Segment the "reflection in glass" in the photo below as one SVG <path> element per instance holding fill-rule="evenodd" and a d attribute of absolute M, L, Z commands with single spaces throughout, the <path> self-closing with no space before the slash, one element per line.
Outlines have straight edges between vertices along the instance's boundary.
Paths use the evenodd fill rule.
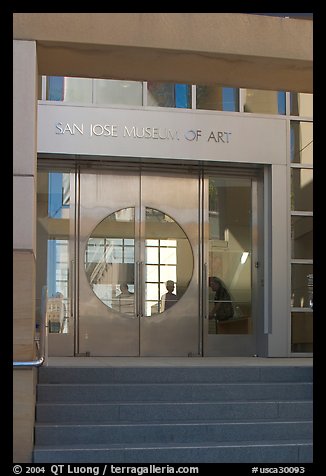
<path fill-rule="evenodd" d="M 290 114 L 292 115 L 309 117 L 313 117 L 313 94 L 301 93 L 297 93 L 291 92 L 290 94 L 291 110 Z"/>
<path fill-rule="evenodd" d="M 68 318 L 66 305 L 64 302 L 64 296 L 62 292 L 58 292 L 53 295 L 47 299 L 47 310 L 48 332 L 51 333 L 61 333 L 65 334 L 68 333 Z"/>
<path fill-rule="evenodd" d="M 216 85 L 196 85 L 196 109 L 216 110 L 221 111 L 239 111 L 239 89 L 237 88 L 224 87 Z"/>
<path fill-rule="evenodd" d="M 313 164 L 313 122 L 291 121 L 291 131 L 290 135 L 291 151 L 291 162 L 294 163 L 308 164 L 311 165 Z"/>
<path fill-rule="evenodd" d="M 209 319 L 215 320 L 216 325 L 222 321 L 226 321 L 232 319 L 235 313 L 233 304 L 233 300 L 230 293 L 227 288 L 224 282 L 219 278 L 213 276 L 209 278 L 209 286 L 215 294 L 214 295 L 213 305 L 210 305 L 209 315 Z"/>
<path fill-rule="evenodd" d="M 291 306 L 299 308 L 312 308 L 313 304 L 312 293 L 312 288 L 313 264 L 292 264 L 291 267 L 292 274 L 291 285 Z"/>
<path fill-rule="evenodd" d="M 285 92 L 281 91 L 272 91 L 252 89 L 243 89 L 244 103 L 244 112 L 256 113 L 263 114 L 268 114 L 285 115 Z"/>
<path fill-rule="evenodd" d="M 86 78 L 62 77 L 49 76 L 47 79 L 47 92 L 46 99 L 49 100 L 68 102 L 88 103 L 91 104 L 92 102 L 92 79 Z"/>
<path fill-rule="evenodd" d="M 295 353 L 306 352 L 313 352 L 313 312 L 291 312 L 291 351 Z"/>
<path fill-rule="evenodd" d="M 313 218 L 304 216 L 291 216 L 291 258 L 296 259 L 313 259 Z"/>
<path fill-rule="evenodd" d="M 46 79 L 46 100 L 57 101 L 63 101 L 64 99 L 64 77 L 48 76 Z"/>
<path fill-rule="evenodd" d="M 148 81 L 147 85 L 147 104 L 150 106 L 168 107 L 185 108 L 191 108 L 191 85 Z"/>
<path fill-rule="evenodd" d="M 70 300 L 70 283 L 69 232 L 71 215 L 70 200 L 70 188 L 71 174 L 60 172 L 43 172 L 39 171 L 37 179 L 37 276 L 36 291 L 37 295 L 36 318 L 38 323 L 41 316 L 40 304 L 43 286 L 47 286 L 47 316 L 49 324 L 49 333 L 69 334 Z"/>
<path fill-rule="evenodd" d="M 113 308 L 122 314 L 126 314 L 132 317 L 134 316 L 134 293 L 130 291 L 131 287 L 128 283 L 122 282 L 119 287 L 120 287 L 120 292 L 113 301 Z"/>
<path fill-rule="evenodd" d="M 150 208 L 146 208 L 145 247 L 145 315 L 149 316 L 166 311 L 179 300 L 181 299 L 187 288 L 191 279 L 193 271 L 193 258 L 191 246 L 186 235 L 180 226 L 169 216 L 157 210 Z"/>
<path fill-rule="evenodd" d="M 68 102 L 87 103 L 92 104 L 92 89 L 93 85 L 92 83 L 92 79 L 86 78 L 80 78 L 64 77 L 64 101 Z"/>
<path fill-rule="evenodd" d="M 107 306 L 125 315 L 134 316 L 134 208 L 128 208 L 116 212 L 110 215 L 100 222 L 93 231 L 87 243 L 85 253 L 85 269 L 87 278 L 90 285 L 97 297 Z"/>
<path fill-rule="evenodd" d="M 156 240 L 157 244 L 154 248 L 154 246 L 147 246 L 146 255 L 146 260 L 147 264 L 157 264 L 159 263 L 158 259 L 159 255 L 159 240 Z"/>
<path fill-rule="evenodd" d="M 300 211 L 313 211 L 313 169 L 297 168 L 291 168 L 291 210 Z"/>
<path fill-rule="evenodd" d="M 178 300 L 178 296 L 174 293 L 175 288 L 175 284 L 173 280 L 167 280 L 165 284 L 167 292 L 162 295 L 161 300 L 161 312 L 163 312 L 171 308 Z"/>
<path fill-rule="evenodd" d="M 208 271 L 210 278 L 208 293 L 210 319 L 208 333 L 213 334 L 252 334 L 251 307 L 251 180 L 244 178 L 229 178 L 209 177 L 209 256 Z M 217 303 L 223 303 L 224 308 L 232 309 L 221 319 L 215 310 Z M 221 280 L 222 285 L 218 288 L 211 283 L 213 278 Z"/>
<path fill-rule="evenodd" d="M 94 79 L 94 103 L 99 104 L 109 104 L 132 105 L 142 105 L 142 99 L 143 95 L 142 86 L 142 82 L 132 81 L 112 80 L 98 79 Z"/>
<path fill-rule="evenodd" d="M 95 294 L 105 305 L 122 314 L 131 317 L 135 317 L 135 287 L 134 274 L 135 252 L 135 208 L 126 208 L 110 215 L 98 224 L 91 234 L 87 242 L 85 253 L 85 270 L 88 281 Z M 191 279 L 193 270 L 193 257 L 190 243 L 180 226 L 169 216 L 160 211 L 150 208 L 146 208 L 145 237 L 145 252 L 144 283 L 138 282 L 139 286 L 145 285 L 145 315 L 150 316 L 168 309 L 180 299 L 185 292 Z"/>
<path fill-rule="evenodd" d="M 47 76 L 46 99 L 55 101 L 72 102 L 94 104 L 142 105 L 143 101 L 142 82 L 83 78 Z"/>

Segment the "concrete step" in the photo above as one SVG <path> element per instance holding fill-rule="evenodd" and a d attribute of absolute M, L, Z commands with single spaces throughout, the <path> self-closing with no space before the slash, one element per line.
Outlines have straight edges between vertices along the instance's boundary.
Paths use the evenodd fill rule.
<path fill-rule="evenodd" d="M 312 383 L 285 383 L 187 383 L 179 384 L 169 383 L 119 384 L 115 383 L 109 384 L 98 383 L 94 384 L 39 384 L 37 388 L 37 398 L 39 403 L 83 403 L 95 401 L 99 403 L 118 402 L 154 402 L 164 402 L 221 401 L 248 401 L 265 400 L 287 401 L 285 400 L 299 401 L 312 399 Z"/>
<path fill-rule="evenodd" d="M 181 367 L 94 367 L 41 367 L 39 370 L 39 383 L 80 383 L 171 383 L 221 383 L 225 382 L 229 383 L 244 382 L 312 382 L 313 376 L 312 366 L 306 367 L 297 365 L 299 367 L 289 366 L 256 366 L 241 367 L 237 366 L 205 367 L 201 366 Z"/>
<path fill-rule="evenodd" d="M 234 442 L 240 440 L 284 440 L 303 439 L 312 438 L 312 426 L 311 421 L 303 421 L 295 422 L 291 421 L 269 422 L 256 420 L 252 422 L 193 422 L 171 423 L 151 423 L 89 424 L 54 424 L 36 423 L 35 428 L 35 444 L 39 446 L 50 445 L 95 444 L 106 443 L 107 445 L 141 443 L 145 444 L 160 443 L 170 444 L 175 443 L 215 442 L 226 441 Z"/>
<path fill-rule="evenodd" d="M 39 369 L 39 382 L 37 386 L 34 462 L 86 463 L 90 462 L 121 463 L 126 462 L 133 463 L 268 462 L 291 463 L 312 461 L 312 367 L 287 366 L 211 367 L 207 366 L 175 367 L 165 365 L 161 367 L 43 367 Z"/>
<path fill-rule="evenodd" d="M 34 463 L 123 463 L 146 464 L 165 463 L 169 464 L 178 463 L 251 463 L 255 464 L 262 463 L 287 463 L 291 464 L 300 463 L 308 463 L 312 461 L 312 444 L 310 440 L 274 441 L 247 441 L 230 442 L 191 444 L 181 444 L 175 443 L 168 445 L 157 445 L 149 444 L 145 446 L 137 444 L 129 445 L 115 445 L 109 447 L 105 445 L 71 445 L 67 447 L 58 446 L 36 447 L 34 451 Z"/>
<path fill-rule="evenodd" d="M 312 420 L 313 410 L 312 402 L 306 401 L 237 401 L 235 402 L 219 402 L 215 403 L 199 402 L 183 402 L 163 403 L 151 402 L 141 403 L 137 402 L 129 403 L 56 403 L 38 403 L 36 407 L 36 419 L 38 423 L 72 423 L 76 422 L 85 423 L 126 422 L 146 422 L 193 421 L 230 420 L 234 421 L 255 419 L 266 420 Z"/>

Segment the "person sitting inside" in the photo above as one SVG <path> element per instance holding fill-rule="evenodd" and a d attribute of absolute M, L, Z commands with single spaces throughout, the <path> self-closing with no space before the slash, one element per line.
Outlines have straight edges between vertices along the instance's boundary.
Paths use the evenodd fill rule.
<path fill-rule="evenodd" d="M 210 311 L 209 316 L 210 319 L 215 319 L 219 321 L 227 320 L 232 318 L 234 314 L 234 310 L 230 294 L 225 285 L 221 279 L 214 276 L 209 278 L 209 286 L 215 292 L 214 301 L 214 308 Z"/>
<path fill-rule="evenodd" d="M 178 298 L 175 293 L 173 293 L 175 285 L 173 280 L 168 280 L 166 283 L 166 288 L 168 292 L 163 295 L 161 299 L 161 312 L 163 312 L 173 306 L 178 300 Z"/>

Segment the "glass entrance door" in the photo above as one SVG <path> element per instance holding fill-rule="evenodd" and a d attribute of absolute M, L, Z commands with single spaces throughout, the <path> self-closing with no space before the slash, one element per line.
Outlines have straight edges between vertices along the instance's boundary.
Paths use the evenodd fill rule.
<path fill-rule="evenodd" d="M 262 332 L 262 319 L 257 319 L 263 288 L 263 268 L 259 253 L 262 232 L 259 228 L 262 215 L 262 200 L 258 200 L 259 181 L 254 175 L 222 173 L 218 168 L 216 173 L 199 176 L 199 172 L 155 172 L 134 167 L 114 171 L 82 170 L 64 168 L 40 169 L 38 176 L 37 292 L 40 299 L 45 286 L 48 292 L 49 356 L 89 355 L 94 356 L 250 356 L 256 353 L 258 332 Z M 41 303 L 39 299 L 37 320 L 40 319 Z"/>
<path fill-rule="evenodd" d="M 260 265 L 258 258 L 257 179 L 250 177 L 219 175 L 205 177 L 204 232 L 204 279 L 207 283 L 204 299 L 204 354 L 208 356 L 249 356 L 256 354 L 256 348 L 258 297 L 258 269 Z"/>
<path fill-rule="evenodd" d="M 198 217 L 199 183 L 198 178 L 144 172 L 120 172 L 114 173 L 81 173 L 79 188 L 80 211 L 79 224 L 77 282 L 78 321 L 76 339 L 77 355 L 117 356 L 186 356 L 199 354 L 200 334 L 198 265 L 199 261 L 199 226 Z"/>

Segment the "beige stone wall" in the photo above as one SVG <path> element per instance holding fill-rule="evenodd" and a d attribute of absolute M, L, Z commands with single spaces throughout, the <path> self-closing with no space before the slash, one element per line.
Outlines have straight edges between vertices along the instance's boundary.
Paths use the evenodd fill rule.
<path fill-rule="evenodd" d="M 35 408 L 36 370 L 34 369 L 15 370 L 13 377 L 13 393 L 14 397 L 13 402 L 13 461 L 16 463 L 26 463 L 31 462 L 32 456 L 32 448 L 35 414 Z"/>
<path fill-rule="evenodd" d="M 35 357 L 35 345 L 33 345 L 34 338 L 35 318 L 35 258 L 32 252 L 26 251 L 14 251 L 13 258 L 13 314 L 14 318 L 13 323 L 13 334 L 14 338 L 13 347 L 13 356 L 15 361 L 32 361 Z"/>
<path fill-rule="evenodd" d="M 13 157 L 13 272 L 13 357 L 15 361 L 30 361 L 36 359 L 35 344 L 35 273 L 36 251 L 36 153 L 37 149 L 36 134 L 37 92 L 37 73 L 36 45 L 34 41 L 14 41 L 13 54 L 13 90 L 14 96 L 13 119 L 13 138 L 14 142 Z M 34 422 L 35 394 L 35 369 L 15 369 L 13 377 L 13 434 L 14 462 L 30 462 L 32 454 Z"/>

